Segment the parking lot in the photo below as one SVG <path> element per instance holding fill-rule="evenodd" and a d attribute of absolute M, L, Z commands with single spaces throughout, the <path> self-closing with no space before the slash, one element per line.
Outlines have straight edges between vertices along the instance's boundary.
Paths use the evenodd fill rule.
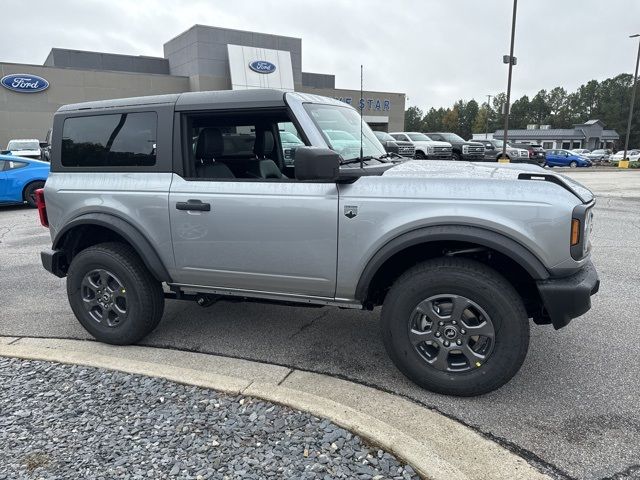
<path fill-rule="evenodd" d="M 594 228 L 594 261 L 602 279 L 601 291 L 593 299 L 593 310 L 558 332 L 549 326 L 533 326 L 530 351 L 521 372 L 502 389 L 478 398 L 451 398 L 423 391 L 405 379 L 392 365 L 385 352 L 378 330 L 378 313 L 322 308 L 294 308 L 246 303 L 220 303 L 204 309 L 194 303 L 168 302 L 161 325 L 142 343 L 264 361 L 343 377 L 403 395 L 467 424 L 525 457 L 529 461 L 558 478 L 638 478 L 640 470 L 640 411 L 638 407 L 640 366 L 636 359 L 640 343 L 637 320 L 640 309 L 640 250 L 637 239 L 640 232 L 640 171 L 570 171 L 571 176 L 591 187 L 599 197 Z M 39 251 L 49 246 L 48 231 L 39 225 L 36 211 L 23 207 L 0 207 L 0 335 L 91 339 L 75 320 L 66 300 L 65 282 L 45 272 L 39 262 Z"/>

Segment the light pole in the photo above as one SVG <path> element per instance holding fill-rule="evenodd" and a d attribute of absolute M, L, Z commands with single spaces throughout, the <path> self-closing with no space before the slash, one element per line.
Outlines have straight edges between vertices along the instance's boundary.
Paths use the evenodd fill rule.
<path fill-rule="evenodd" d="M 630 109 L 628 120 L 626 136 L 624 150 L 623 160 L 626 161 L 623 168 L 628 167 L 628 161 L 627 154 L 629 143 L 630 133 L 632 122 L 635 99 L 635 96 L 637 88 L 638 70 L 640 62 L 640 43 L 639 41 L 637 59 L 635 69 L 632 91 Z M 640 34 L 633 34 L 628 38 L 635 38 L 640 37 Z"/>
<path fill-rule="evenodd" d="M 493 95 L 487 95 L 488 100 L 487 103 L 486 123 L 485 134 L 485 139 L 488 139 L 489 116 L 490 108 L 490 100 L 492 96 Z"/>
<path fill-rule="evenodd" d="M 501 161 L 508 161 L 507 158 L 506 151 L 508 131 L 509 119 L 511 86 L 512 74 L 512 69 L 518 60 L 513 56 L 514 50 L 515 28 L 516 22 L 517 0 L 513 0 L 513 9 L 511 33 L 510 52 L 509 56 L 503 56 L 503 62 L 509 64 L 508 75 L 507 94 L 506 98 L 504 123 L 503 140 L 503 149 L 501 157 Z"/>

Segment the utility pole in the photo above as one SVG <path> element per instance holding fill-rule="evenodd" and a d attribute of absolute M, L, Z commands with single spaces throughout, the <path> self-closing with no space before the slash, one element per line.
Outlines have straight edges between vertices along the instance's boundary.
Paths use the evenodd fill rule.
<path fill-rule="evenodd" d="M 487 95 L 487 109 L 486 122 L 485 135 L 485 139 L 488 139 L 489 117 L 489 113 L 491 110 L 490 106 L 490 102 L 492 95 Z"/>
<path fill-rule="evenodd" d="M 512 23 L 511 32 L 510 53 L 508 57 L 506 56 L 503 57 L 503 63 L 509 63 L 508 75 L 508 79 L 505 109 L 503 139 L 503 149 L 501 157 L 502 161 L 507 161 L 506 148 L 507 144 L 509 120 L 510 102 L 512 71 L 513 66 L 517 63 L 517 59 L 513 56 L 514 50 L 515 30 L 516 22 L 517 0 L 513 0 L 513 6 Z"/>
<path fill-rule="evenodd" d="M 632 122 L 634 108 L 635 98 L 637 87 L 638 72 L 640 61 L 640 42 L 639 42 L 637 58 L 635 69 L 632 91 L 630 109 L 627 126 L 627 129 L 625 142 L 623 160 L 628 161 L 627 155 L 629 143 L 630 133 Z M 628 38 L 633 38 L 640 37 L 640 34 L 634 34 Z M 623 164 L 628 167 L 627 163 Z"/>

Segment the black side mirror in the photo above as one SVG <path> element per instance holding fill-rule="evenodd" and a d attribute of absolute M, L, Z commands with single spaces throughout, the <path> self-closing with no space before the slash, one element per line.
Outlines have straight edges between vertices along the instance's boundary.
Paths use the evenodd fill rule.
<path fill-rule="evenodd" d="M 341 156 L 331 149 L 318 147 L 305 147 L 297 147 L 295 154 L 295 176 L 297 180 L 322 180 L 330 182 L 338 180 Z"/>
<path fill-rule="evenodd" d="M 388 140 L 390 141 L 385 141 L 383 144 L 384 147 L 386 152 L 390 153 L 394 153 L 398 154 L 399 153 L 399 149 L 398 144 L 394 141 L 392 141 Z"/>
<path fill-rule="evenodd" d="M 485 144 L 485 149 L 490 150 L 494 150 L 494 148 L 493 144 L 489 143 Z"/>
<path fill-rule="evenodd" d="M 48 143 L 46 142 L 39 142 L 40 149 L 41 148 L 46 148 L 48 145 Z"/>

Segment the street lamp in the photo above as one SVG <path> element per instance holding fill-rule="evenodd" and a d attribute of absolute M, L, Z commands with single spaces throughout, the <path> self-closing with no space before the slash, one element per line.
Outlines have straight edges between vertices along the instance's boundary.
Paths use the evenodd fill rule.
<path fill-rule="evenodd" d="M 512 73 L 512 68 L 517 63 L 517 59 L 513 56 L 514 50 L 515 28 L 516 22 L 517 0 L 513 0 L 513 8 L 511 34 L 510 51 L 509 56 L 503 56 L 503 62 L 509 64 L 508 75 L 508 80 L 506 101 L 505 108 L 504 128 L 503 135 L 503 148 L 501 157 L 501 161 L 508 162 L 506 153 L 508 130 L 509 120 L 510 100 Z"/>
<path fill-rule="evenodd" d="M 628 168 L 628 160 L 627 155 L 629 143 L 630 133 L 632 122 L 635 99 L 635 96 L 637 88 L 638 70 L 640 62 L 640 42 L 639 42 L 637 58 L 635 69 L 632 93 L 631 98 L 630 110 L 628 119 L 626 136 L 624 150 L 623 161 L 622 165 L 618 164 L 623 168 Z M 629 38 L 635 38 L 640 37 L 640 34 L 629 35 Z"/>
<path fill-rule="evenodd" d="M 486 95 L 488 100 L 487 101 L 486 119 L 485 132 L 485 139 L 488 139 L 489 118 L 490 106 L 490 102 L 492 95 Z"/>

